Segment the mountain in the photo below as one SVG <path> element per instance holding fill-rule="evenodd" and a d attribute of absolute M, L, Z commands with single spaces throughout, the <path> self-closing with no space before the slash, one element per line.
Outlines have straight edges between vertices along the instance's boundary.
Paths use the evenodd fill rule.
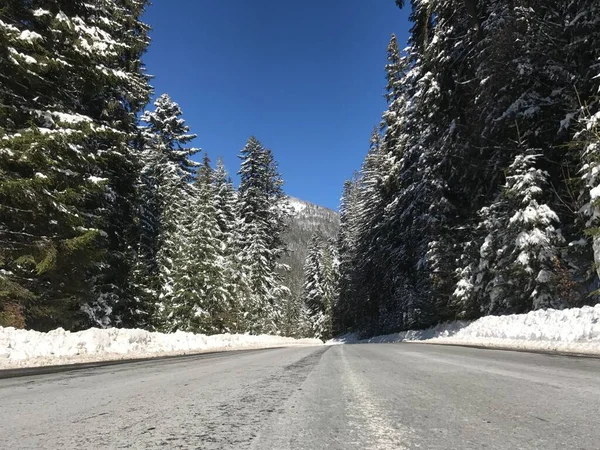
<path fill-rule="evenodd" d="M 290 271 L 285 273 L 285 285 L 289 287 L 293 295 L 301 295 L 303 286 L 303 268 L 310 240 L 313 234 L 318 231 L 327 239 L 336 240 L 339 227 L 339 215 L 336 211 L 292 197 L 288 197 L 288 203 L 291 208 L 291 215 L 288 221 L 288 227 L 283 237 L 288 249 L 287 254 L 282 257 L 282 262 L 290 267 Z"/>

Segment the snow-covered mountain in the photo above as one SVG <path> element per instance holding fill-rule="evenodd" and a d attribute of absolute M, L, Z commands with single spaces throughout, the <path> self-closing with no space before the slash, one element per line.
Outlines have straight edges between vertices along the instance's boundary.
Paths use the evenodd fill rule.
<path fill-rule="evenodd" d="M 287 202 L 290 207 L 291 215 L 288 228 L 284 234 L 284 239 L 289 253 L 282 258 L 282 262 L 290 266 L 290 271 L 285 274 L 286 284 L 291 290 L 294 295 L 301 295 L 303 283 L 303 268 L 310 240 L 313 234 L 318 231 L 327 239 L 336 239 L 339 228 L 339 215 L 336 211 L 301 200 L 290 196 Z"/>

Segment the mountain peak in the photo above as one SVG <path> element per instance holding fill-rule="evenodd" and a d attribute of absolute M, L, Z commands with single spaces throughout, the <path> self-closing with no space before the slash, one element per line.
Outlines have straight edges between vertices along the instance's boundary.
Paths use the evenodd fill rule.
<path fill-rule="evenodd" d="M 319 231 L 326 240 L 336 240 L 339 228 L 339 214 L 335 211 L 288 195 L 287 200 L 291 214 L 288 220 L 288 227 L 283 236 L 288 251 L 282 258 L 281 262 L 289 266 L 290 270 L 283 273 L 287 285 L 294 295 L 301 295 L 303 286 L 303 272 L 304 264 L 308 251 L 309 244 L 313 234 Z"/>

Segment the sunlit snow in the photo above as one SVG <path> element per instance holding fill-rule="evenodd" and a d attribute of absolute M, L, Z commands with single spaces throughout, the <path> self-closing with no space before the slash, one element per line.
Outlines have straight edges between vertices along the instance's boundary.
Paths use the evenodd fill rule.
<path fill-rule="evenodd" d="M 600 303 L 593 307 L 588 306 L 559 310 L 550 309 L 533 311 L 526 314 L 495 316 L 487 316 L 471 322 L 465 321 L 458 321 L 441 324 L 425 330 L 412 330 L 393 334 L 378 336 L 367 339 L 359 339 L 356 334 L 347 334 L 330 340 L 326 344 L 365 343 L 390 343 L 408 341 L 417 341 L 426 343 L 468 345 L 489 347 L 562 352 L 600 355 Z"/>
<path fill-rule="evenodd" d="M 115 328 L 105 329 L 93 328 L 73 333 L 59 328 L 46 333 L 29 330 L 21 330 L 10 327 L 6 328 L 0 327 L 0 368 L 35 366 L 96 361 L 126 359 L 168 355 L 199 353 L 208 351 L 279 347 L 294 345 L 322 345 L 319 339 L 296 339 L 278 336 L 235 334 L 204 335 L 178 331 L 170 334 L 151 332 L 139 329 L 119 329 Z"/>

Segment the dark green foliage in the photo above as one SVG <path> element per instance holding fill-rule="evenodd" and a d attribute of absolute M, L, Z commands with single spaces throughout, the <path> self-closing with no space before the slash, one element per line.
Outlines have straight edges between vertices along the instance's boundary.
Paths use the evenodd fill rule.
<path fill-rule="evenodd" d="M 334 319 L 339 332 L 354 328 L 371 334 L 423 327 L 458 318 L 472 319 L 487 314 L 503 314 L 547 307 L 562 308 L 596 302 L 596 296 L 587 296 L 598 284 L 597 275 L 590 270 L 594 262 L 594 248 L 585 228 L 596 225 L 595 196 L 597 164 L 593 119 L 598 71 L 598 6 L 589 2 L 443 0 L 411 3 L 413 24 L 407 55 L 400 55 L 394 35 L 390 41 L 386 68 L 388 109 L 384 112 L 378 153 L 370 150 L 358 177 L 346 185 L 342 205 L 342 228 L 340 236 L 341 294 Z M 586 132 L 576 125 L 587 105 L 593 105 L 587 111 Z"/>
<path fill-rule="evenodd" d="M 131 238 L 134 227 L 131 219 L 137 164 L 129 149 L 137 111 L 147 102 L 149 87 L 139 59 L 147 44 L 147 27 L 138 21 L 146 2 L 129 0 L 115 2 L 97 0 L 91 2 L 11 1 L 3 5 L 0 29 L 0 140 L 0 237 L 2 241 L 0 265 L 4 286 L 13 286 L 9 301 L 23 313 L 27 326 L 40 329 L 64 326 L 73 329 L 89 323 L 118 323 L 126 309 Z"/>
<path fill-rule="evenodd" d="M 91 326 L 140 327 L 153 330 L 206 332 L 283 332 L 298 335 L 299 317 L 283 322 L 282 311 L 291 304 L 289 290 L 283 283 L 281 257 L 285 249 L 283 234 L 288 223 L 281 179 L 272 153 L 252 137 L 242 153 L 241 186 L 237 193 L 220 162 L 215 172 L 206 154 L 201 167 L 190 158 L 199 151 L 189 145 L 196 135 L 190 134 L 178 105 L 165 94 L 156 99 L 153 110 L 138 116 L 152 93 L 141 59 L 149 43 L 148 26 L 140 22 L 147 0 L 6 0 L 0 7 L 0 325 L 48 330 L 60 326 L 73 330 Z"/>

